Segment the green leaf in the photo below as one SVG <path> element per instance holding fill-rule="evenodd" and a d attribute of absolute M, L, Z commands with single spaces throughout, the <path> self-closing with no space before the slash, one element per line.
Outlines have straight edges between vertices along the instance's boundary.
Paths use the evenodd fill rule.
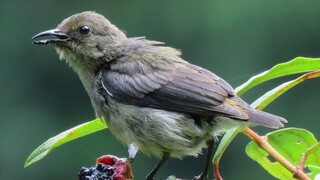
<path fill-rule="evenodd" d="M 312 58 L 298 57 L 288 62 L 279 64 L 264 72 L 252 77 L 246 82 L 240 86 L 235 89 L 237 93 L 239 96 L 255 86 L 272 79 L 288 75 L 313 71 L 319 70 L 320 68 L 320 59 L 318 58 Z"/>
<path fill-rule="evenodd" d="M 312 133 L 308 131 L 303 129 L 293 128 L 287 128 L 268 133 L 265 137 L 270 145 L 287 160 L 294 165 L 298 167 L 300 163 L 303 154 L 307 152 L 309 148 L 317 144 L 318 142 Z M 246 148 L 246 152 L 249 156 L 251 158 L 256 161 L 271 174 L 277 178 L 282 179 L 292 179 L 292 173 L 282 166 L 279 162 L 275 161 L 262 149 L 253 141 L 248 144 Z M 313 151 L 307 158 L 305 165 L 310 166 L 320 166 L 320 151 Z M 319 172 L 315 170 L 314 173 L 310 168 L 311 172 L 307 176 L 312 177 Z"/>
<path fill-rule="evenodd" d="M 224 152 L 234 138 L 238 133 L 242 131 L 242 129 L 238 128 L 232 128 L 227 131 L 222 138 L 219 143 L 219 145 L 216 151 L 215 152 L 213 159 L 213 164 L 219 164 L 219 162 Z"/>
<path fill-rule="evenodd" d="M 38 161 L 44 157 L 50 152 L 57 147 L 63 144 L 73 140 L 92 133 L 105 129 L 108 127 L 104 121 L 104 120 L 99 118 L 94 120 L 77 126 L 59 134 L 56 136 L 49 139 L 33 151 L 29 156 L 25 163 L 24 167 L 26 167 Z"/>
<path fill-rule="evenodd" d="M 312 72 L 305 74 L 294 80 L 286 82 L 269 91 L 252 103 L 251 106 L 257 109 L 262 109 L 264 108 L 270 103 L 288 90 L 300 83 L 306 80 L 318 77 L 320 77 L 320 71 L 316 71 Z"/>
<path fill-rule="evenodd" d="M 320 149 L 320 142 L 318 142 L 318 143 L 308 149 L 307 148 L 306 154 L 309 155 L 310 155 L 319 151 Z"/>
<path fill-rule="evenodd" d="M 307 164 L 308 169 L 312 172 L 309 176 L 311 179 L 318 180 L 320 179 L 320 166 L 308 165 Z"/>
<path fill-rule="evenodd" d="M 176 180 L 178 179 L 174 176 L 172 175 L 166 178 L 168 179 L 165 180 Z"/>
<path fill-rule="evenodd" d="M 286 75 L 298 73 L 310 70 L 316 70 L 320 69 L 320 59 L 302 58 L 297 58 L 293 60 L 286 63 L 279 64 L 275 66 L 271 69 L 251 78 L 251 79 L 242 85 L 236 88 L 237 94 L 240 95 L 254 86 L 274 78 L 279 77 Z M 261 110 L 282 94 L 288 90 L 301 82 L 308 79 L 314 78 L 320 76 L 320 71 L 316 71 L 304 75 L 292 81 L 284 83 L 263 95 L 253 103 L 250 105 L 253 107 Z M 238 128 L 234 128 L 227 131 L 221 140 L 213 158 L 213 164 L 218 164 L 224 152 L 236 135 L 244 129 Z M 317 68 L 313 67 L 314 64 L 317 64 Z M 309 63 L 310 65 L 305 65 Z"/>

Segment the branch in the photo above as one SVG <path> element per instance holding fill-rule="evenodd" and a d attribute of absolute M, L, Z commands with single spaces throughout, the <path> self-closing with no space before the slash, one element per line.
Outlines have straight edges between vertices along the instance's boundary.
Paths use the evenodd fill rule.
<path fill-rule="evenodd" d="M 216 163 L 214 164 L 213 165 L 213 169 L 214 175 L 216 179 L 217 180 L 223 180 L 221 175 L 219 171 L 219 165 L 220 164 Z"/>
<path fill-rule="evenodd" d="M 302 180 L 310 180 L 310 179 L 303 171 L 303 169 L 295 167 L 295 166 L 288 161 L 282 156 L 270 145 L 266 139 L 260 136 L 255 132 L 249 128 L 247 128 L 242 132 L 251 138 L 254 141 L 263 149 L 267 152 L 288 170 L 293 173 L 294 177 L 299 179 Z"/>

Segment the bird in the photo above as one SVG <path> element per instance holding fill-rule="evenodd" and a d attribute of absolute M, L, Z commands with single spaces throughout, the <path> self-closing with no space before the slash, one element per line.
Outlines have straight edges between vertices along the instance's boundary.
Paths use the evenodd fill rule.
<path fill-rule="evenodd" d="M 79 77 L 91 101 L 97 117 L 104 118 L 112 134 L 120 141 L 129 147 L 129 157 L 133 159 L 137 151 L 159 158 L 159 162 L 146 177 L 147 180 L 153 179 L 160 168 L 169 157 L 180 159 L 187 156 L 196 156 L 201 153 L 203 149 L 207 148 L 207 157 L 203 171 L 200 175 L 194 177 L 194 179 L 208 179 L 208 172 L 215 142 L 218 136 L 222 135 L 229 129 L 235 127 L 245 127 L 258 125 L 270 128 L 281 128 L 287 122 L 284 118 L 262 111 L 253 108 L 235 94 L 234 90 L 227 82 L 217 75 L 206 69 L 188 62 L 182 58 L 180 50 L 166 46 L 163 42 L 149 40 L 144 37 L 127 37 L 124 32 L 102 15 L 92 11 L 85 11 L 71 16 L 63 20 L 56 28 L 39 33 L 33 37 L 33 44 L 40 45 L 53 44 L 60 58 L 65 61 Z M 42 40 L 41 37 L 49 37 Z"/>

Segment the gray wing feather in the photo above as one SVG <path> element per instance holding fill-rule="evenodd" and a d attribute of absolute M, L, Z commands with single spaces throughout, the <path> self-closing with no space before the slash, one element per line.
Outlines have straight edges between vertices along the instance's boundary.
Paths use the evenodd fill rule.
<path fill-rule="evenodd" d="M 226 98 L 234 96 L 234 92 L 231 86 L 219 77 L 209 71 L 194 65 L 186 63 L 181 63 L 178 67 L 168 70 L 162 69 L 164 70 L 155 69 L 152 71 L 148 71 L 137 73 L 132 73 L 129 75 L 123 71 L 117 71 L 115 68 L 103 69 L 102 83 L 104 88 L 112 94 L 112 98 L 122 103 L 135 105 L 144 107 L 148 107 L 180 112 L 193 115 L 207 115 L 226 114 L 232 117 L 240 119 L 248 119 L 247 115 L 225 102 Z"/>

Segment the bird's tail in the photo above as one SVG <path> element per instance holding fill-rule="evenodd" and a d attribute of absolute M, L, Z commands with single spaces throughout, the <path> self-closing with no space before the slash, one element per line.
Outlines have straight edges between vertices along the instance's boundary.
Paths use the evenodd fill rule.
<path fill-rule="evenodd" d="M 279 128 L 284 127 L 283 123 L 287 123 L 287 120 L 283 118 L 269 113 L 254 109 L 250 109 L 248 114 L 249 116 L 248 122 L 255 125 L 259 125 L 271 128 L 275 128 L 275 129 Z"/>

